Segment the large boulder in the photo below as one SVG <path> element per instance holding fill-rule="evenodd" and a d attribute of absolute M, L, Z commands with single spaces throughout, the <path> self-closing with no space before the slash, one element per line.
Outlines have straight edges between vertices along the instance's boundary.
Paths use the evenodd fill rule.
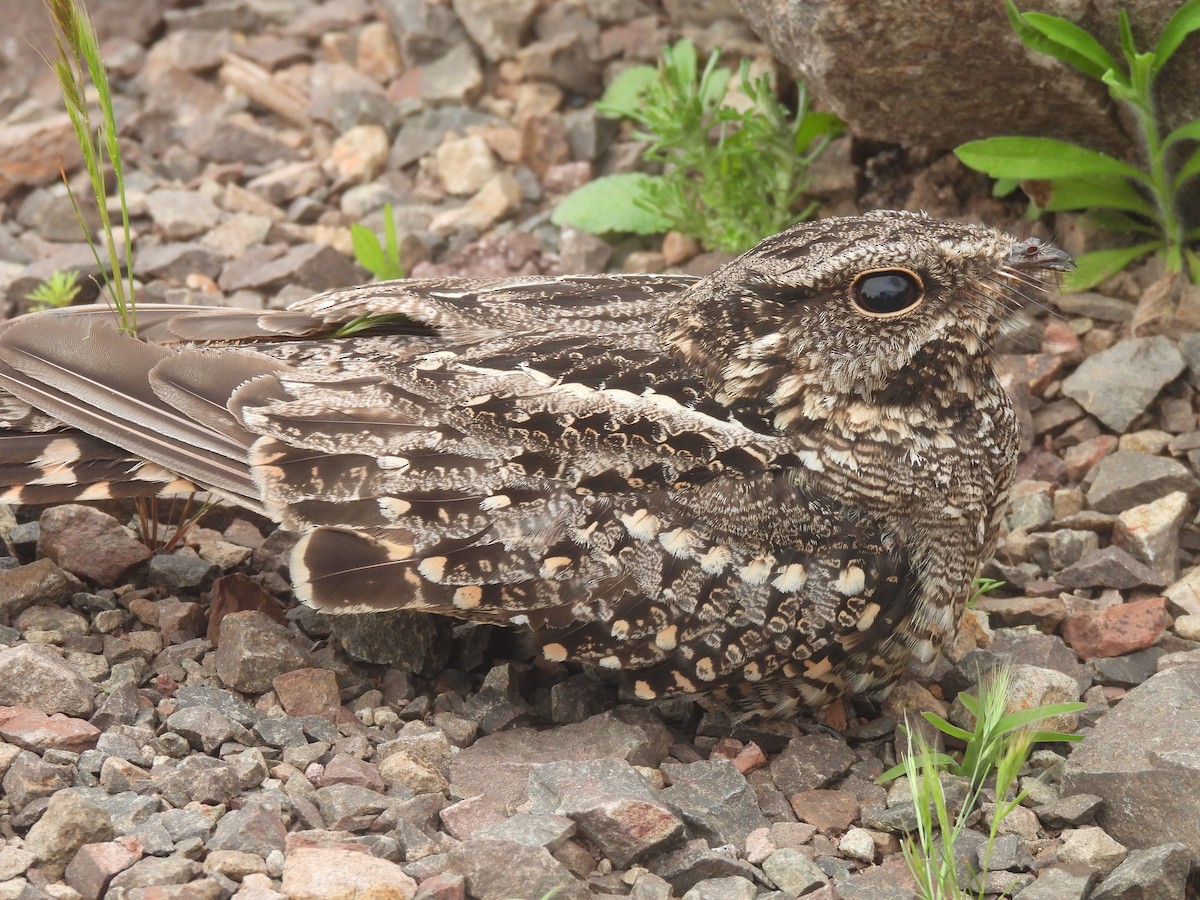
<path fill-rule="evenodd" d="M 734 0 L 746 19 L 784 65 L 805 79 L 813 90 L 862 136 L 904 144 L 950 149 L 965 141 L 997 135 L 1032 135 L 1056 137 L 1124 155 L 1139 145 L 1118 118 L 1104 86 L 1052 58 L 1023 47 L 998 0 L 962 0 L 952 3 L 916 5 L 872 0 Z M 1178 0 L 1147 0 L 1134 4 L 1105 0 L 1084 4 L 1071 0 L 1019 0 L 1021 9 L 1062 15 L 1097 35 L 1110 52 L 1118 53 L 1118 8 L 1127 7 L 1140 48 L 1149 49 L 1178 5 Z M 1159 104 L 1171 127 L 1200 116 L 1200 36 L 1192 35 L 1159 76 Z"/>

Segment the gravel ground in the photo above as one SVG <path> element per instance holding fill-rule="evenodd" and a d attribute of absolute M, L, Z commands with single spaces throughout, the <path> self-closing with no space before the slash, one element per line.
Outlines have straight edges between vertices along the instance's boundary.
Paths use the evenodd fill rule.
<path fill-rule="evenodd" d="M 999 553 L 985 573 L 1007 583 L 978 602 L 943 662 L 902 682 L 881 709 L 848 709 L 840 733 L 806 720 L 732 726 L 724 715 L 689 702 L 632 706 L 594 674 L 528 662 L 502 631 L 401 614 L 333 621 L 291 601 L 285 560 L 293 538 L 238 510 L 214 510 L 177 550 L 152 553 L 131 534 L 129 506 L 0 508 L 0 814 L 0 898 L 520 898 L 628 895 L 642 900 L 777 897 L 877 900 L 915 896 L 898 845 L 914 814 L 906 787 L 875 783 L 895 760 L 896 722 L 916 709 L 959 718 L 953 698 L 1001 660 L 1014 663 L 1023 706 L 1082 699 L 1088 708 L 1054 726 L 1087 734 L 1083 743 L 1038 748 L 1022 781 L 1030 795 L 1001 825 L 988 887 L 1024 899 L 1200 897 L 1200 533 L 1194 520 L 1200 489 L 1200 334 L 1200 293 L 1183 291 L 1168 329 L 1147 299 L 1162 288 L 1150 266 L 1013 326 L 1000 358 L 1029 437 Z M 711 269 L 722 260 L 678 238 L 610 244 L 548 224 L 555 200 L 597 174 L 629 168 L 637 149 L 590 105 L 611 73 L 680 36 L 759 60 L 764 48 L 722 5 L 625 0 L 585 3 L 384 0 L 246 0 L 161 8 L 118 0 L 96 5 L 124 132 L 142 300 L 265 308 L 367 278 L 350 257 L 349 224 L 379 225 L 382 204 L 393 203 L 412 275 Z M 55 162 L 71 136 L 48 78 L 14 70 L 0 123 L 0 282 L 9 315 L 22 311 L 24 294 L 55 269 L 93 272 Z M 877 152 L 869 164 L 847 138 L 823 160 L 816 187 L 827 214 L 885 202 L 1001 221 L 982 184 L 934 157 Z M 972 831 L 957 848 L 974 865 L 982 836 Z M 1060 236 L 1075 250 L 1082 238 L 1060 217 Z M 19 20 L 26 4 L 6 0 L 0 10 Z"/>

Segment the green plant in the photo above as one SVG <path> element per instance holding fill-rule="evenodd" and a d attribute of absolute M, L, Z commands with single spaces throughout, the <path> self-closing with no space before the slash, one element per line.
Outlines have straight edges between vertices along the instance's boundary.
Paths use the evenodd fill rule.
<path fill-rule="evenodd" d="M 132 258 L 132 241 L 121 156 L 109 82 L 99 49 L 98 39 L 85 9 L 79 0 L 45 0 L 53 25 L 56 55 L 51 64 L 57 77 L 66 109 L 74 128 L 100 216 L 108 264 L 104 265 L 64 172 L 63 176 L 75 212 L 102 276 L 122 330 L 132 335 L 136 334 L 136 315 Z M 105 165 L 111 166 L 120 206 L 123 258 L 118 252 L 115 230 L 109 211 L 109 195 L 105 180 Z M 101 116 L 100 125 L 93 123 L 86 92 L 89 81 L 95 89 Z M 128 282 L 121 280 L 122 262 L 127 274 Z"/>
<path fill-rule="evenodd" d="M 981 678 L 977 697 L 962 691 L 957 698 L 975 719 L 973 730 L 962 729 L 930 711 L 922 712 L 923 717 L 942 733 L 964 743 L 966 747 L 961 764 L 945 753 L 936 754 L 938 762 L 954 775 L 968 777 L 973 785 L 981 785 L 995 768 L 1006 747 L 1007 742 L 1046 718 L 1077 712 L 1087 707 L 1081 702 L 1057 703 L 1009 713 L 1005 711 L 1011 694 L 1012 670 L 1005 666 L 998 666 Z M 1033 743 L 1050 742 L 1073 742 L 1082 739 L 1079 735 L 1033 730 L 1031 737 Z M 880 776 L 881 780 L 889 780 L 901 774 L 903 765 L 897 765 Z"/>
<path fill-rule="evenodd" d="M 60 308 L 69 306 L 79 294 L 78 272 L 60 270 L 53 273 L 25 296 L 25 300 L 35 309 Z"/>
<path fill-rule="evenodd" d="M 1138 52 L 1127 14 L 1122 8 L 1118 21 L 1123 64 L 1114 58 L 1093 35 L 1066 19 L 1043 13 L 1021 13 L 1011 0 L 1005 0 L 1010 23 L 1024 44 L 1070 65 L 1106 85 L 1112 98 L 1132 110 L 1143 140 L 1144 165 L 1140 168 L 1100 152 L 1062 141 L 1036 137 L 999 137 L 965 143 L 954 152 L 964 164 L 1001 180 L 1000 190 L 1012 189 L 1017 182 L 1048 181 L 1049 198 L 1040 204 L 1045 211 L 1090 209 L 1089 221 L 1095 227 L 1144 237 L 1132 246 L 1086 253 L 1076 258 L 1077 268 L 1063 280 L 1067 289 L 1080 290 L 1092 287 L 1139 258 L 1152 253 L 1162 255 L 1168 272 L 1182 272 L 1186 260 L 1193 281 L 1200 282 L 1200 259 L 1194 246 L 1200 241 L 1200 223 L 1186 223 L 1180 215 L 1179 199 L 1182 186 L 1200 172 L 1200 146 L 1182 154 L 1185 142 L 1200 142 L 1200 120 L 1187 121 L 1164 136 L 1154 103 L 1154 82 L 1160 71 L 1189 35 L 1200 29 L 1200 0 L 1191 0 L 1179 7 L 1168 21 L 1151 52 Z"/>
<path fill-rule="evenodd" d="M 907 777 L 916 812 L 916 827 L 903 841 L 902 852 L 923 900 L 962 897 L 955 845 L 993 776 L 996 801 L 991 814 L 985 852 L 976 878 L 978 894 L 981 898 L 992 850 L 1001 823 L 1024 799 L 1027 789 L 1008 797 L 1035 743 L 1081 740 L 1080 735 L 1032 730 L 1036 723 L 1053 716 L 1077 712 L 1086 706 L 1082 703 L 1058 703 L 1010 713 L 1006 712 L 1011 697 L 1012 670 L 1002 665 L 981 678 L 977 697 L 961 692 L 958 698 L 975 719 L 973 731 L 960 728 L 931 712 L 923 712 L 923 717 L 943 733 L 966 743 L 961 763 L 945 753 L 932 749 L 920 734 L 914 742 L 911 730 L 903 729 L 907 738 L 907 753 L 903 761 L 880 776 L 879 781 L 889 781 L 903 774 Z M 946 773 L 967 779 L 967 789 L 960 803 L 953 809 L 941 777 Z M 940 844 L 934 833 L 941 833 Z"/>
<path fill-rule="evenodd" d="M 399 256 L 399 246 L 392 204 L 386 204 L 383 209 L 384 229 L 383 239 L 368 227 L 357 223 L 350 226 L 351 239 L 356 260 L 378 280 L 393 280 L 405 278 L 405 271 Z"/>
<path fill-rule="evenodd" d="M 719 51 L 714 51 L 700 72 L 696 47 L 688 40 L 664 48 L 660 67 L 636 66 L 626 70 L 610 85 L 596 108 L 606 116 L 630 118 L 638 127 L 633 138 L 648 142 L 643 159 L 663 167 L 662 174 L 627 173 L 601 177 L 569 194 L 556 208 L 551 221 L 593 233 L 630 232 L 649 235 L 673 229 L 696 238 L 707 247 L 737 252 L 811 215 L 816 203 L 800 204 L 810 181 L 809 167 L 844 126 L 833 113 L 810 111 L 802 82 L 795 114 L 790 114 L 773 92 L 767 75 L 752 79 L 746 62 L 740 68 L 741 89 L 748 103 L 742 111 L 727 103 L 731 71 L 718 67 Z"/>
<path fill-rule="evenodd" d="M 1001 580 L 981 577 L 976 579 L 972 582 L 971 589 L 971 593 L 968 599 L 967 606 L 968 609 L 973 609 L 981 597 L 986 594 L 1002 587 L 1007 583 Z"/>
<path fill-rule="evenodd" d="M 386 204 L 383 211 L 384 227 L 383 240 L 369 228 L 360 224 L 350 225 L 352 244 L 356 260 L 379 280 L 396 280 L 404 278 L 406 274 L 399 255 L 399 245 L 392 204 Z M 342 324 L 330 335 L 335 338 L 344 338 L 370 330 L 410 321 L 407 317 L 399 314 L 362 315 Z"/>

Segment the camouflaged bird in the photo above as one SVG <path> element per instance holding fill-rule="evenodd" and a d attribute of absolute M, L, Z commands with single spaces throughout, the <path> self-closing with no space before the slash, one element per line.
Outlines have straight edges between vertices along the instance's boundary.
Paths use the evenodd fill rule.
<path fill-rule="evenodd" d="M 576 660 L 623 673 L 638 698 L 709 694 L 751 713 L 786 715 L 845 693 L 881 696 L 911 659 L 931 660 L 955 629 L 972 579 L 994 546 L 1017 455 L 1017 419 L 992 367 L 991 348 L 1001 317 L 1045 290 L 1070 257 L 1039 242 L 903 211 L 803 223 L 763 242 L 708 277 L 617 275 L 387 282 L 325 293 L 278 313 L 150 306 L 138 310 L 140 342 L 117 331 L 109 310 L 95 307 L 41 313 L 9 322 L 0 333 L 0 417 L 9 430 L 0 441 L 6 502 L 38 503 L 204 489 L 262 513 L 302 535 L 290 563 L 296 595 L 324 612 L 419 610 L 527 629 L 545 660 Z"/>

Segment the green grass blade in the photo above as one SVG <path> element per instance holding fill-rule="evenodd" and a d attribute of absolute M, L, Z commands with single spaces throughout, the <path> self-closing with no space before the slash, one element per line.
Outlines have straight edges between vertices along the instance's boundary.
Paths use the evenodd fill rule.
<path fill-rule="evenodd" d="M 1200 0 L 1190 0 L 1176 10 L 1164 28 L 1154 49 L 1154 71 L 1160 69 L 1172 56 L 1187 37 L 1200 29 Z"/>
<path fill-rule="evenodd" d="M 998 730 L 1002 732 L 1015 731 L 1050 717 L 1078 712 L 1086 708 L 1087 704 L 1079 702 L 1062 702 L 1018 711 L 1004 715 L 997 723 Z"/>
<path fill-rule="evenodd" d="M 1092 175 L 1113 175 L 1127 177 L 1146 183 L 1150 182 L 1149 176 L 1133 166 L 1102 153 L 1050 138 L 1010 137 L 996 137 L 966 143 L 955 149 L 955 154 L 965 165 L 985 173 L 994 178 L 1042 179 L 1075 178 Z"/>
<path fill-rule="evenodd" d="M 947 735 L 963 741 L 968 741 L 972 738 L 972 733 L 956 726 L 940 716 L 930 711 L 923 711 L 922 716 L 939 730 Z"/>

